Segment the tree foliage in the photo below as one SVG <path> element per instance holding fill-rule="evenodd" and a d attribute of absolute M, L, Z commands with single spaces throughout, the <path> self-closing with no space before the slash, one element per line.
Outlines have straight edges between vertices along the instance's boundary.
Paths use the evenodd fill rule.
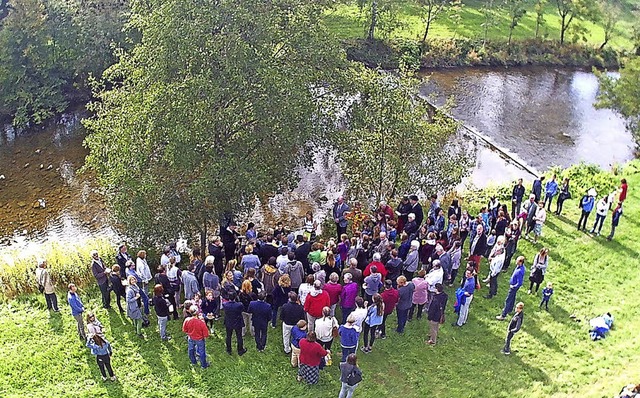
<path fill-rule="evenodd" d="M 596 71 L 593 71 L 599 76 L 600 84 L 600 91 L 596 105 L 598 108 L 611 108 L 625 117 L 628 123 L 628 127 L 632 133 L 636 142 L 636 146 L 640 146 L 640 58 L 636 57 L 625 64 L 620 71 L 620 77 L 616 78 L 610 75 Z"/>
<path fill-rule="evenodd" d="M 106 80 L 114 85 L 96 93 L 100 101 L 91 106 L 98 116 L 86 123 L 91 133 L 85 141 L 90 150 L 87 162 L 105 188 L 117 218 L 132 235 L 139 240 L 156 241 L 204 230 L 208 222 L 247 209 L 259 193 L 270 193 L 292 187 L 297 183 L 296 166 L 310 164 L 314 149 L 314 141 L 321 141 L 334 126 L 334 116 L 324 110 L 331 108 L 329 88 L 339 87 L 342 72 L 348 69 L 344 56 L 338 46 L 327 34 L 321 23 L 323 7 L 315 0 L 248 0 L 241 2 L 230 0 L 151 0 L 133 3 L 132 25 L 142 33 L 142 41 L 130 52 L 121 54 L 119 62 L 107 71 Z"/>
<path fill-rule="evenodd" d="M 408 76 L 399 77 L 372 70 L 362 70 L 354 84 L 358 93 L 345 114 L 346 126 L 338 135 L 336 143 L 339 152 L 338 157 L 343 173 L 348 181 L 351 196 L 367 201 L 395 198 L 399 195 L 414 192 L 432 192 L 445 191 L 455 186 L 468 171 L 468 159 L 463 151 L 456 150 L 449 143 L 457 128 L 457 123 L 440 112 L 433 112 L 425 101 L 418 97 L 418 81 Z"/>
<path fill-rule="evenodd" d="M 376 37 L 376 32 L 380 31 L 383 36 L 387 36 L 399 26 L 398 13 L 396 0 L 356 0 L 360 11 L 360 17 L 366 32 L 366 38 L 373 41 Z"/>
<path fill-rule="evenodd" d="M 566 39 L 566 35 L 570 28 L 574 30 L 574 41 L 580 38 L 585 38 L 585 36 L 588 32 L 581 22 L 585 20 L 593 20 L 597 11 L 596 2 L 589 0 L 555 0 L 557 10 L 561 21 L 560 34 L 560 44 L 564 44 Z"/>
<path fill-rule="evenodd" d="M 534 10 L 536 14 L 535 35 L 536 39 L 539 37 L 540 29 L 546 22 L 545 17 L 545 13 L 548 0 L 536 0 L 534 7 Z"/>
<path fill-rule="evenodd" d="M 509 18 L 509 26 L 508 45 L 510 48 L 512 40 L 513 31 L 518 25 L 520 21 L 526 13 L 528 4 L 528 0 L 504 0 L 504 6 L 507 11 Z"/>
<path fill-rule="evenodd" d="M 0 15 L 6 15 L 0 22 L 0 117 L 8 117 L 17 128 L 41 123 L 65 109 L 69 101 L 82 94 L 89 75 L 99 74 L 116 59 L 112 55 L 112 45 L 121 44 L 124 40 L 122 29 L 125 20 L 126 6 L 116 1 L 112 14 L 107 14 L 107 9 L 92 7 L 93 1 L 69 0 L 10 0 L 1 4 Z"/>
<path fill-rule="evenodd" d="M 424 33 L 421 41 L 424 46 L 432 23 L 442 15 L 447 15 L 455 17 L 459 13 L 463 5 L 462 0 L 417 0 L 421 8 L 421 18 L 425 25 Z"/>

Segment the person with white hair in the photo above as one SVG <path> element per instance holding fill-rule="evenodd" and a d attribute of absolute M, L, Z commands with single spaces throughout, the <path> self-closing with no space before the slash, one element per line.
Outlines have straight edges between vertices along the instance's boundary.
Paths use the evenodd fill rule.
<path fill-rule="evenodd" d="M 385 202 L 384 200 L 379 202 L 379 206 L 378 211 L 380 213 L 384 213 L 387 219 L 390 220 L 395 220 L 395 214 L 393 209 L 388 205 L 386 201 Z"/>
<path fill-rule="evenodd" d="M 380 232 L 379 237 L 380 242 L 375 246 L 374 251 L 375 253 L 379 253 L 382 259 L 383 258 L 388 257 L 389 245 L 389 240 L 387 236 L 386 232 Z"/>
<path fill-rule="evenodd" d="M 411 243 L 410 248 L 405 261 L 404 262 L 405 266 L 403 272 L 404 275 L 407 280 L 411 280 L 414 274 L 417 270 L 419 265 L 419 254 L 418 250 L 420 246 L 420 242 L 414 239 Z"/>
<path fill-rule="evenodd" d="M 330 298 L 327 292 L 322 289 L 322 285 L 320 281 L 316 280 L 313 285 L 313 289 L 306 298 L 304 305 L 304 309 L 307 314 L 307 319 L 308 327 L 310 332 L 314 331 L 315 323 L 316 319 L 323 317 L 323 307 L 330 307 Z"/>
<path fill-rule="evenodd" d="M 381 261 L 381 253 L 373 253 L 372 261 L 368 264 L 363 272 L 363 276 L 366 278 L 374 272 L 372 270 L 375 266 L 377 270 L 381 275 L 382 281 L 386 279 L 388 272 L 385 267 Z"/>
<path fill-rule="evenodd" d="M 55 293 L 55 287 L 48 269 L 47 268 L 47 262 L 43 259 L 39 259 L 37 263 L 38 267 L 35 273 L 39 291 L 44 294 L 48 311 L 49 310 L 53 310 L 55 312 L 59 312 L 57 297 Z"/>
<path fill-rule="evenodd" d="M 436 284 L 442 284 L 444 280 L 444 271 L 441 265 L 441 261 L 436 259 L 432 263 L 432 268 L 426 276 L 425 279 L 428 284 L 428 290 L 427 301 L 426 305 L 428 309 L 428 307 L 436 293 Z"/>
<path fill-rule="evenodd" d="M 414 238 L 418 232 L 419 226 L 416 221 L 416 215 L 413 213 L 409 213 L 407 217 L 407 222 L 404 227 L 404 232 L 408 235 L 410 239 Z"/>

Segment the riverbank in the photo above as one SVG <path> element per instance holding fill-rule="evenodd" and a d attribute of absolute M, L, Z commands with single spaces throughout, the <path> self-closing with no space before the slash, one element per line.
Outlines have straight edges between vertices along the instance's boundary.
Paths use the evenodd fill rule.
<path fill-rule="evenodd" d="M 475 397 L 607 397 L 616 394 L 622 385 L 640 380 L 640 369 L 633 365 L 640 361 L 639 317 L 640 303 L 630 295 L 640 283 L 640 277 L 633 262 L 640 254 L 640 204 L 640 175 L 635 161 L 611 179 L 626 176 L 630 187 L 624 214 L 613 241 L 575 231 L 579 212 L 576 202 L 584 183 L 574 183 L 574 198 L 566 203 L 563 217 L 549 216 L 538 246 L 522 240 L 517 251 L 530 263 L 535 253 L 544 245 L 551 249 L 546 281 L 553 281 L 555 290 L 548 312 L 538 309 L 539 296 L 527 295 L 524 286 L 516 297 L 525 303 L 524 325 L 512 343 L 512 355 L 507 357 L 500 354 L 507 325 L 494 319 L 503 304 L 509 275 L 500 275 L 498 296 L 491 300 L 484 299 L 485 287 L 473 299 L 468 324 L 461 328 L 452 328 L 453 289 L 448 288 L 449 304 L 436 348 L 423 344 L 428 327 L 425 319 L 409 323 L 404 336 L 391 332 L 386 340 L 377 340 L 372 354 L 357 354 L 365 376 L 356 393 L 361 397 L 391 396 L 401 392 L 406 397 L 423 397 L 427 385 L 433 397 L 467 397 L 472 390 Z M 74 321 L 64 300 L 64 290 L 60 283 L 61 313 L 47 313 L 42 295 L 23 295 L 10 303 L 0 305 L 0 395 L 7 397 L 25 396 L 42 397 L 129 396 L 142 394 L 148 396 L 186 395 L 203 398 L 215 390 L 217 395 L 335 397 L 340 387 L 337 363 L 322 371 L 319 385 L 310 387 L 295 382 L 295 373 L 282 353 L 280 328 L 268 329 L 267 351 L 258 354 L 249 334 L 245 341 L 249 351 L 244 357 L 224 353 L 224 335 L 221 321 L 216 323 L 216 334 L 207 340 L 207 353 L 213 367 L 203 371 L 189 365 L 180 321 L 170 321 L 168 331 L 175 338 L 167 343 L 161 342 L 157 333 L 154 314 L 144 340 L 136 336 L 129 320 L 115 311 L 107 312 L 100 308 L 100 292 L 95 288 L 81 289 L 80 294 L 87 308 L 95 311 L 114 347 L 113 366 L 119 380 L 114 383 L 100 381 L 95 359 L 77 340 Z M 593 343 L 588 336 L 588 320 L 609 310 L 615 318 L 614 328 L 605 340 Z M 473 368 L 473 378 L 460 366 Z M 397 321 L 393 314 L 388 320 L 392 328 Z M 603 231 L 609 232 L 610 214 Z M 492 380 L 479 387 L 478 380 Z M 339 350 L 334 341 L 334 354 Z"/>
<path fill-rule="evenodd" d="M 357 39 L 346 39 L 342 42 L 349 59 L 360 62 L 372 68 L 396 69 L 403 65 L 424 70 L 436 68 L 471 67 L 499 66 L 504 67 L 531 66 L 540 66 L 618 69 L 620 65 L 621 53 L 610 48 L 599 49 L 588 44 L 568 44 L 560 45 L 558 41 L 535 39 L 516 41 L 509 47 L 506 40 L 494 40 L 483 43 L 481 39 L 449 38 L 428 40 L 423 49 L 419 41 L 408 39 L 375 40 Z"/>

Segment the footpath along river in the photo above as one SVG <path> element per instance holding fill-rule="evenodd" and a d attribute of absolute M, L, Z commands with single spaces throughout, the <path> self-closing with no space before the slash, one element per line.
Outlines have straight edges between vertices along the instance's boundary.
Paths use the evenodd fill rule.
<path fill-rule="evenodd" d="M 565 69 L 535 68 L 500 69 L 462 69 L 427 71 L 428 81 L 421 87 L 421 94 L 438 106 L 453 95 L 456 105 L 450 113 L 471 129 L 462 131 L 476 155 L 476 166 L 466 182 L 478 186 L 511 181 L 519 176 L 531 179 L 531 174 L 525 170 L 543 170 L 552 165 L 566 166 L 581 161 L 595 163 L 605 168 L 614 163 L 624 162 L 634 157 L 631 136 L 620 117 L 608 110 L 596 110 L 593 106 L 598 88 L 597 79 L 592 73 Z M 81 237 L 115 236 L 103 201 L 90 176 L 78 175 L 88 151 L 81 145 L 86 133 L 79 122 L 85 113 L 79 111 L 64 115 L 58 123 L 40 130 L 20 134 L 7 126 L 0 130 L 0 245 L 24 246 L 48 240 L 77 242 Z M 259 203 L 252 217 L 270 223 L 283 218 L 293 228 L 298 228 L 306 210 L 312 210 L 318 219 L 324 216 L 333 201 L 345 187 L 339 169 L 330 156 L 319 155 L 314 169 L 301 172 L 301 183 L 293 192 L 278 194 Z"/>

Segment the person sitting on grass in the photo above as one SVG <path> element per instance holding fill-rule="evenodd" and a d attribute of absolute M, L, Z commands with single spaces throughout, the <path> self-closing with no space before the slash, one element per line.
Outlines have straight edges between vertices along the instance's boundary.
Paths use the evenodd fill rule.
<path fill-rule="evenodd" d="M 108 371 L 111 380 L 115 382 L 116 378 L 111 365 L 111 361 L 112 349 L 110 343 L 99 335 L 89 335 L 86 345 L 91 350 L 91 354 L 96 356 L 96 359 L 103 381 L 107 381 L 107 375 L 106 371 Z"/>

